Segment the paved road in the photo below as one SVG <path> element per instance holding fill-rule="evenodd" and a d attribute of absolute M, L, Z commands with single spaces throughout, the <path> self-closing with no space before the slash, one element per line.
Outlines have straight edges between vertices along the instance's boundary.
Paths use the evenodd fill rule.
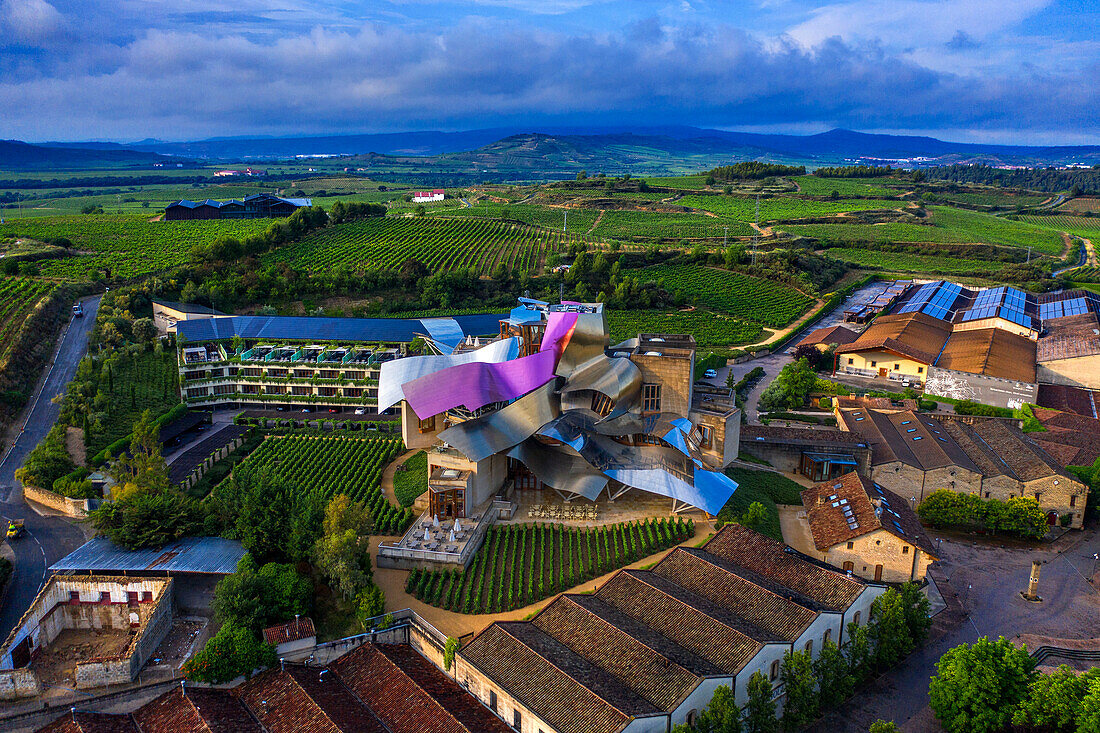
<path fill-rule="evenodd" d="M 14 471 L 19 468 L 32 448 L 43 439 L 58 418 L 60 406 L 52 402 L 52 398 L 63 393 L 67 384 L 74 376 L 79 362 L 87 350 L 89 334 L 95 320 L 100 297 L 83 300 L 85 315 L 82 319 L 73 319 L 62 338 L 60 346 L 41 391 L 33 403 L 23 431 L 0 463 L 0 483 L 4 496 L 0 514 L 4 520 L 25 519 L 27 530 L 23 536 L 11 543 L 16 559 L 15 574 L 6 593 L 0 615 L 0 639 L 5 639 L 33 600 L 44 581 L 47 567 L 83 543 L 84 536 L 80 528 L 67 518 L 39 516 L 24 502 L 21 487 L 15 482 Z"/>

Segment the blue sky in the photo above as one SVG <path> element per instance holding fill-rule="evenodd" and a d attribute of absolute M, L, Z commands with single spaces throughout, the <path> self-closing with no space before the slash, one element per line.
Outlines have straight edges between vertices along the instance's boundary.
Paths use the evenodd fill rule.
<path fill-rule="evenodd" d="M 1100 143 L 1100 3 L 1095 0 L 838 0 L 834 2 L 689 0 L 399 0 L 299 2 L 291 0 L 0 0 L 0 138 L 55 140 L 156 138 L 178 140 L 223 135 L 331 134 L 511 126 L 538 127 L 678 124 L 759 131 L 816 132 L 836 127 L 931 134 L 947 139 L 1042 144 Z"/>

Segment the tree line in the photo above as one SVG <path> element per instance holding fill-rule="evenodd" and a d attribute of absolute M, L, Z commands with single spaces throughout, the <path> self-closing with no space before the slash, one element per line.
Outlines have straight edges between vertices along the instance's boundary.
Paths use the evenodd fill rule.
<path fill-rule="evenodd" d="M 796 175 L 802 175 L 806 173 L 805 166 L 792 166 L 754 161 L 743 161 L 727 166 L 719 166 L 707 172 L 708 177 L 720 180 L 757 180 L 770 177 Z"/>
<path fill-rule="evenodd" d="M 1100 164 L 1089 168 L 1060 169 L 1051 167 L 1007 170 L 984 165 L 957 165 L 941 166 L 921 169 L 928 180 L 944 180 L 959 183 L 973 183 L 1010 188 L 1023 188 L 1047 192 L 1057 192 L 1068 191 L 1076 195 L 1100 192 Z"/>
<path fill-rule="evenodd" d="M 856 165 L 854 166 L 830 167 L 819 168 L 814 171 L 813 175 L 824 178 L 870 178 L 888 176 L 896 171 L 890 166 L 880 166 Z"/>

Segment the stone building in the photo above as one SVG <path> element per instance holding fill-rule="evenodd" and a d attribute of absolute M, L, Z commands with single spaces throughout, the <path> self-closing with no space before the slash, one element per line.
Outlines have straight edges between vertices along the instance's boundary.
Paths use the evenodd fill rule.
<path fill-rule="evenodd" d="M 871 480 L 905 499 L 914 507 L 935 491 L 943 489 L 1003 500 L 1023 496 L 1035 498 L 1052 525 L 1064 520 L 1073 528 L 1081 529 L 1087 488 L 1034 440 L 1023 433 L 1012 421 L 976 418 L 971 425 L 958 420 L 938 420 L 927 415 L 908 411 L 887 413 L 869 409 L 837 409 L 836 413 L 840 427 L 858 435 L 872 447 Z"/>
<path fill-rule="evenodd" d="M 857 434 L 841 430 L 793 428 L 774 426 L 746 425 L 741 428 L 740 450 L 749 455 L 767 462 L 780 471 L 801 474 L 813 481 L 829 480 L 855 469 L 869 475 L 871 468 L 871 447 Z"/>
<path fill-rule="evenodd" d="M 885 590 L 882 586 L 870 585 L 794 555 L 782 544 L 737 525 L 727 525 L 702 548 L 677 548 L 651 570 L 621 570 L 592 594 L 563 594 L 528 621 L 496 622 L 475 636 L 456 656 L 455 677 L 462 684 L 521 733 L 589 733 L 669 730 L 678 724 L 694 722 L 719 686 L 731 686 L 740 705 L 747 701 L 746 684 L 755 671 L 771 679 L 780 697 L 779 670 L 784 652 L 802 649 L 818 655 L 825 640 L 841 643 L 847 622 L 866 623 L 872 601 Z"/>
<path fill-rule="evenodd" d="M 929 565 L 937 560 L 935 545 L 928 536 L 908 501 L 853 471 L 833 481 L 819 483 L 801 493 L 807 523 L 821 560 L 863 578 L 895 583 L 923 580 Z"/>

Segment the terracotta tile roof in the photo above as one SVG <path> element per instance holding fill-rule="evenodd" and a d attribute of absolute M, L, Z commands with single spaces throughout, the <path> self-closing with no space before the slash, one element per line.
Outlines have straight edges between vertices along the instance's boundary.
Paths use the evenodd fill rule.
<path fill-rule="evenodd" d="M 721 669 L 638 622 L 598 598 L 588 595 L 562 595 L 533 618 L 532 624 L 592 663 L 617 678 L 637 694 L 662 710 L 674 710 L 701 681 L 703 677 L 723 674 Z"/>
<path fill-rule="evenodd" d="M 597 597 L 698 655 L 707 659 L 727 673 L 735 674 L 743 668 L 761 648 L 763 643 L 780 639 L 726 608 L 704 598 L 650 571 L 624 570 L 617 573 L 596 592 Z"/>
<path fill-rule="evenodd" d="M 1028 434 L 1029 438 L 1043 448 L 1062 466 L 1079 465 L 1090 465 L 1100 458 L 1100 420 L 1069 412 L 1058 412 L 1047 409 L 1034 409 L 1037 418 L 1047 431 Z"/>
<path fill-rule="evenodd" d="M 264 642 L 273 646 L 277 646 L 282 643 L 292 642 L 314 637 L 316 633 L 312 619 L 306 615 L 283 624 L 263 629 Z"/>
<path fill-rule="evenodd" d="M 840 408 L 867 408 L 885 411 L 896 410 L 916 410 L 918 406 L 916 400 L 904 399 L 896 403 L 890 397 L 878 397 L 842 395 L 834 397 L 834 404 Z"/>
<path fill-rule="evenodd" d="M 262 733 L 263 729 L 239 700 L 227 691 L 191 688 L 171 691 L 162 695 L 138 709 L 133 715 L 143 733 L 247 733 L 251 732 Z"/>
<path fill-rule="evenodd" d="M 1036 383 L 1036 343 L 1030 339 L 999 328 L 954 331 L 933 363 L 939 368 L 1029 383 Z"/>
<path fill-rule="evenodd" d="M 635 717 L 659 714 L 660 710 L 625 686 L 622 682 L 597 667 L 528 622 L 496 622 L 478 634 L 459 653 L 461 657 L 500 686 L 557 731 L 564 733 L 618 733 Z"/>
<path fill-rule="evenodd" d="M 1037 358 L 1040 363 L 1064 359 L 1091 356 L 1100 354 L 1100 324 L 1096 314 L 1091 312 L 1083 314 L 1043 320 L 1044 335 L 1038 340 Z"/>
<path fill-rule="evenodd" d="M 372 710 L 391 733 L 509 733 L 511 728 L 420 654 L 406 644 L 366 644 L 340 658 L 332 666 L 333 670 L 353 693 Z"/>
<path fill-rule="evenodd" d="M 1062 385 L 1040 384 L 1038 388 L 1037 403 L 1042 407 L 1060 411 L 1066 411 L 1087 417 L 1094 418 L 1100 417 L 1100 392 L 1088 389 Z"/>
<path fill-rule="evenodd" d="M 918 312 L 881 316 L 873 323 L 854 341 L 838 349 L 837 353 L 850 353 L 869 350 L 888 350 L 922 363 L 931 364 L 942 349 L 951 333 L 952 327 L 949 323 Z"/>
<path fill-rule="evenodd" d="M 1062 466 L 1075 466 L 1090 465 L 1100 458 L 1100 440 L 1092 436 L 1080 436 L 1083 442 L 1088 442 L 1092 445 L 1081 446 L 1060 442 L 1051 442 L 1073 439 L 1077 437 L 1064 434 L 1057 434 L 1053 435 L 1044 433 L 1041 437 L 1032 439 L 1038 444 Z"/>
<path fill-rule="evenodd" d="M 918 547 L 930 555 L 935 553 L 935 545 L 928 536 L 908 501 L 853 471 L 835 480 L 820 483 L 800 493 L 816 548 L 823 552 L 834 546 L 877 531 L 886 531 Z"/>
<path fill-rule="evenodd" d="M 37 733 L 140 733 L 139 729 L 130 716 L 125 714 L 113 714 L 89 712 L 66 713 L 43 728 L 38 729 Z"/>
<path fill-rule="evenodd" d="M 678 547 L 655 566 L 653 570 L 656 575 L 668 579 L 717 604 L 732 610 L 779 639 L 790 642 L 795 641 L 817 617 L 817 612 L 812 608 L 792 599 L 794 595 L 786 596 L 777 591 L 742 576 L 736 567 L 719 557 L 693 548 Z"/>
<path fill-rule="evenodd" d="M 872 446 L 872 465 L 882 465 L 898 461 L 924 471 L 952 466 L 979 474 L 981 470 L 945 430 L 940 422 L 928 416 L 910 411 L 885 413 L 873 409 L 840 410 L 843 423 L 852 433 L 859 435 Z"/>
<path fill-rule="evenodd" d="M 343 684 L 336 675 L 329 670 L 287 663 L 284 669 L 274 669 L 263 672 L 234 690 L 260 721 L 269 733 L 387 733 L 378 720 Z"/>
<path fill-rule="evenodd" d="M 702 548 L 707 551 L 763 576 L 782 586 L 811 599 L 826 609 L 836 611 L 845 611 L 865 589 L 865 584 L 842 573 L 819 566 L 793 554 L 785 544 L 738 524 L 727 524 Z"/>
<path fill-rule="evenodd" d="M 799 341 L 797 345 L 838 344 L 842 345 L 851 343 L 859 337 L 858 333 L 840 325 L 820 328 L 812 331 L 805 337 Z"/>
<path fill-rule="evenodd" d="M 741 441 L 780 442 L 791 444 L 855 446 L 866 442 L 859 435 L 841 430 L 831 429 L 821 430 L 801 428 L 791 428 L 775 426 L 751 425 L 742 425 L 741 430 Z"/>
<path fill-rule="evenodd" d="M 1064 468 L 1016 426 L 1000 420 L 985 420 L 966 427 L 994 454 L 1007 464 L 1010 474 L 1025 482 L 1053 476 L 1060 476 L 1071 478 Z"/>

